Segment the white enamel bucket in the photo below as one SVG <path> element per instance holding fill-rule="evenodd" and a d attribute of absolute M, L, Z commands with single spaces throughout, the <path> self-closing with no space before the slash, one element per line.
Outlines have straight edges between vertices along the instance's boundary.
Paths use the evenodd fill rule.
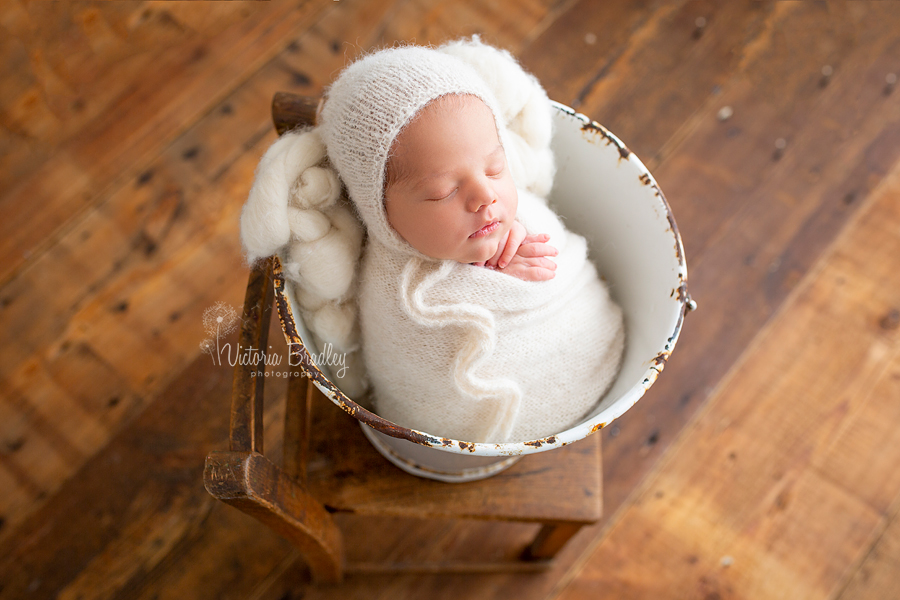
<path fill-rule="evenodd" d="M 603 278 L 609 283 L 612 296 L 625 312 L 626 348 L 622 367 L 614 384 L 587 418 L 575 426 L 543 439 L 511 443 L 479 443 L 445 438 L 425 432 L 408 429 L 381 418 L 342 393 L 330 379 L 325 364 L 317 368 L 310 357 L 320 355 L 303 323 L 291 287 L 276 272 L 276 299 L 288 342 L 294 354 L 290 363 L 302 365 L 307 375 L 326 396 L 359 421 L 366 435 L 375 448 L 396 466 L 415 475 L 450 482 L 468 481 L 488 477 L 507 468 L 524 454 L 547 451 L 578 441 L 608 425 L 635 404 L 659 376 L 678 339 L 685 312 L 694 308 L 687 291 L 687 267 L 675 219 L 661 190 L 639 159 L 615 136 L 595 122 L 565 106 L 556 104 L 553 146 L 558 168 L 549 202 L 564 219 L 567 227 L 588 239 L 591 256 Z"/>

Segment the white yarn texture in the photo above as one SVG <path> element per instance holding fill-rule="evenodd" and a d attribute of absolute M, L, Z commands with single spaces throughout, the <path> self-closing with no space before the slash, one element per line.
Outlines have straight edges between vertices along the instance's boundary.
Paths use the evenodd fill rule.
<path fill-rule="evenodd" d="M 526 282 L 497 271 L 451 261 L 432 261 L 404 255 L 370 239 L 361 274 L 360 305 L 364 359 L 375 391 L 377 412 L 392 422 L 439 436 L 474 442 L 527 441 L 557 434 L 583 419 L 611 384 L 618 372 L 624 341 L 621 311 L 612 301 L 587 257 L 585 239 L 565 230 L 556 215 L 537 197 L 520 189 L 518 218 L 530 233 L 548 233 L 558 250 L 556 276 L 547 282 Z"/>

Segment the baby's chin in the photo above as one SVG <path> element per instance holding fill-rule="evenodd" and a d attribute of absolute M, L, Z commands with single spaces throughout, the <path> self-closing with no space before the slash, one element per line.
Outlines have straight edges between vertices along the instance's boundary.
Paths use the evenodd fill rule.
<path fill-rule="evenodd" d="M 469 260 L 460 261 L 460 262 L 473 263 L 483 263 L 489 260 L 495 256 L 500 243 L 496 244 L 486 245 L 483 249 L 479 249 L 479 251 L 471 254 Z"/>

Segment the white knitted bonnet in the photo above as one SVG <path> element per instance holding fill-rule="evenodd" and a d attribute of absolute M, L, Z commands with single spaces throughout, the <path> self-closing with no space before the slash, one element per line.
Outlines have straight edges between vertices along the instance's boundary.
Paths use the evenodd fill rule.
<path fill-rule="evenodd" d="M 424 257 L 405 242 L 389 225 L 384 207 L 383 192 L 386 166 L 394 140 L 415 115 L 433 100 L 448 94 L 471 94 L 481 99 L 494 115 L 501 141 L 506 147 L 505 133 L 494 96 L 478 73 L 461 59 L 427 47 L 407 46 L 380 51 L 362 58 L 345 69 L 328 90 L 320 118 L 320 130 L 329 157 L 344 183 L 371 237 L 396 250 Z"/>

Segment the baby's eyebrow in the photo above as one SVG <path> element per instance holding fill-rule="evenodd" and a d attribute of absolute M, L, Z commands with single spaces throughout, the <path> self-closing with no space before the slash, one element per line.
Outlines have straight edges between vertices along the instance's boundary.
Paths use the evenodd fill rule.
<path fill-rule="evenodd" d="M 501 143 L 486 157 L 491 158 L 498 154 L 499 153 L 503 153 L 504 149 L 502 143 Z"/>
<path fill-rule="evenodd" d="M 398 166 L 396 161 L 391 157 L 386 164 L 385 173 L 385 188 L 395 185 L 406 183 L 411 178 L 412 174 L 409 169 Z"/>
<path fill-rule="evenodd" d="M 435 172 L 423 174 L 418 176 L 414 176 L 411 174 L 406 179 L 406 183 L 410 186 L 413 191 L 418 191 L 425 187 L 435 180 L 439 180 L 446 176 L 451 171 L 444 171 L 440 172 Z"/>

